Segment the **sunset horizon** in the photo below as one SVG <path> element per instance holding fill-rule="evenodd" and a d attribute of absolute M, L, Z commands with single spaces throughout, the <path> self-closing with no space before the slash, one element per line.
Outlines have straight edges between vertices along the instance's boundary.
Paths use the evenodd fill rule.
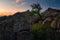
<path fill-rule="evenodd" d="M 17 10 L 5 11 L 1 11 L 0 9 L 0 16 L 7 16 L 15 14 L 17 12 L 23 12 L 28 10 L 25 9 L 19 9 L 21 10 Z"/>
<path fill-rule="evenodd" d="M 31 10 L 31 9 L 30 5 L 34 3 L 39 3 L 41 6 L 43 11 L 47 9 L 48 8 L 60 9 L 60 3 L 59 5 L 60 2 L 56 0 L 37 0 L 39 1 L 35 0 L 0 0 L 0 16 L 9 15 L 11 15 L 15 13 L 16 12 L 23 12 L 27 10 Z M 5 14 L 4 12 L 9 12 Z M 8 13 L 11 12 L 13 13 Z"/>
<path fill-rule="evenodd" d="M 60 0 L 0 0 L 0 40 L 60 40 Z"/>

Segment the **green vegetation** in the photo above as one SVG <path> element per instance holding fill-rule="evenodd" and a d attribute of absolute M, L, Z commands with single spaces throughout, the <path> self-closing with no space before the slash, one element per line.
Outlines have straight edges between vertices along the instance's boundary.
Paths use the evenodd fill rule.
<path fill-rule="evenodd" d="M 31 5 L 32 9 L 30 12 L 30 16 L 32 16 L 36 14 L 38 15 L 38 19 L 37 17 L 34 21 L 34 23 L 40 22 L 38 21 L 42 21 L 42 15 L 40 13 L 41 8 L 40 4 L 33 4 Z"/>
<path fill-rule="evenodd" d="M 42 14 L 41 16 L 40 12 L 41 8 L 40 10 L 41 7 L 39 5 L 39 8 L 34 6 L 38 6 L 38 4 L 34 4 L 33 6 L 32 4 L 32 9 L 30 13 L 32 13 L 29 15 L 33 16 L 31 15 L 38 14 L 39 16 L 35 21 L 34 19 L 35 24 L 31 25 L 30 31 L 34 34 L 35 40 L 60 40 L 60 33 L 59 35 L 60 32 L 58 32 L 53 28 L 51 26 L 51 22 L 47 22 L 43 24 Z M 58 15 L 56 14 L 54 18 L 53 19 Z M 36 9 L 38 10 L 33 10 Z"/>
<path fill-rule="evenodd" d="M 32 25 L 31 31 L 35 36 L 36 40 L 54 40 L 55 38 L 55 30 L 53 28 L 49 27 L 49 24 L 36 23 L 37 24 Z"/>

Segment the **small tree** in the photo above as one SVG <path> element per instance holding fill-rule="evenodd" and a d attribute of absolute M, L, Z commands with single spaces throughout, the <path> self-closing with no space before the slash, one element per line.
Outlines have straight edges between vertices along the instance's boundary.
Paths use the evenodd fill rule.
<path fill-rule="evenodd" d="M 35 12 L 32 14 L 38 14 L 40 17 L 41 19 L 40 10 L 42 9 L 40 5 L 41 4 L 36 3 L 38 4 L 33 4 L 31 5 L 32 9 L 32 12 Z"/>
<path fill-rule="evenodd" d="M 39 3 L 35 4 L 33 4 L 31 5 L 32 9 L 30 13 L 30 15 L 32 15 L 37 14 L 38 16 L 39 17 L 35 19 L 37 20 L 33 21 L 36 23 L 40 21 L 42 21 L 42 17 L 40 13 L 41 8 L 42 9 Z"/>

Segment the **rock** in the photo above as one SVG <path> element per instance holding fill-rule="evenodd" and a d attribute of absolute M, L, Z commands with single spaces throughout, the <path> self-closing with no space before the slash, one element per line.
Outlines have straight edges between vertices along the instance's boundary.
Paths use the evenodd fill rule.
<path fill-rule="evenodd" d="M 60 15 L 56 17 L 51 23 L 51 27 L 55 28 L 56 30 L 60 30 Z"/>
<path fill-rule="evenodd" d="M 32 22 L 31 16 L 29 16 L 29 11 L 26 11 L 26 12 L 21 12 L 22 13 L 18 12 L 11 16 L 7 16 L 6 19 L 2 18 L 3 20 L 0 22 L 0 40 L 19 40 L 19 38 L 21 38 L 21 40 L 32 40 L 33 39 L 33 34 L 30 31 L 31 22 Z M 23 30 L 22 32 L 21 30 Z M 29 31 L 28 31 L 29 30 Z M 24 31 L 24 32 L 23 32 Z M 26 32 L 25 32 L 26 31 Z M 21 36 L 20 35 L 21 35 Z M 28 37 L 28 38 L 27 38 Z M 24 38 L 24 39 L 23 39 Z"/>
<path fill-rule="evenodd" d="M 17 32 L 17 40 L 34 40 L 34 38 L 33 34 L 28 31 L 23 31 L 21 32 Z"/>

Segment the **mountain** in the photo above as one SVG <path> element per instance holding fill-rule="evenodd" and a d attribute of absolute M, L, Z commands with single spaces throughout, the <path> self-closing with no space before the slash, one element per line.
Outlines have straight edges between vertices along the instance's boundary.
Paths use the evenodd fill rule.
<path fill-rule="evenodd" d="M 34 36 L 30 31 L 31 25 L 33 25 L 35 20 L 38 19 L 38 15 L 34 15 L 30 16 L 30 11 L 28 10 L 24 12 L 17 12 L 13 15 L 8 16 L 4 16 L 0 17 L 0 40 L 25 40 L 23 39 L 28 40 L 34 40 Z M 48 24 L 49 22 L 49 25 L 47 25 L 54 29 L 60 31 L 60 10 L 56 9 L 48 8 L 47 10 L 42 13 L 41 13 L 43 21 L 42 19 L 42 23 L 44 24 Z M 40 25 L 39 22 L 38 24 Z M 39 19 L 40 19 L 40 18 L 39 17 Z M 38 25 L 37 24 L 37 26 L 38 26 Z"/>
<path fill-rule="evenodd" d="M 25 40 L 29 40 L 33 39 L 33 36 L 31 32 L 30 31 L 31 24 L 32 20 L 32 18 L 29 14 L 29 11 L 25 11 L 27 12 L 18 12 L 13 15 L 9 16 L 4 17 L 6 16 L 0 18 L 1 19 L 0 22 L 0 39 L 2 40 L 23 40 L 25 35 Z M 2 34 L 1 35 L 1 33 L 2 33 Z M 24 35 L 24 33 L 25 33 L 25 34 Z M 21 36 L 20 37 L 20 35 L 21 35 Z M 28 37 L 28 38 L 27 39 L 27 37 Z M 1 38 L 2 38 L 3 39 L 1 39 Z"/>
<path fill-rule="evenodd" d="M 49 22 L 47 23 L 52 23 L 49 25 L 53 28 L 57 30 L 60 30 L 60 10 L 51 8 L 48 8 L 47 10 L 40 14 L 42 15 L 44 20 L 43 23 L 43 24 Z"/>
<path fill-rule="evenodd" d="M 51 8 L 49 8 L 42 13 L 41 14 L 44 18 L 48 17 L 52 17 L 58 15 L 60 15 L 60 10 Z"/>

